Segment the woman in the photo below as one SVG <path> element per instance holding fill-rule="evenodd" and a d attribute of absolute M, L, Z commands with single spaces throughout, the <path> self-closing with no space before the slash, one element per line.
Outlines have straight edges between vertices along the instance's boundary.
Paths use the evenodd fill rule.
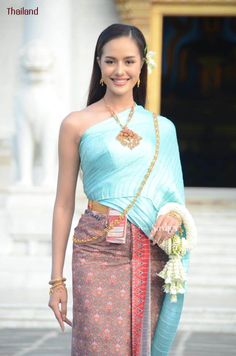
<path fill-rule="evenodd" d="M 181 166 L 175 128 L 174 124 L 167 118 L 159 116 L 145 109 L 147 80 L 147 48 L 145 38 L 139 29 L 134 26 L 123 24 L 112 24 L 101 33 L 96 44 L 92 75 L 87 103 L 87 107 L 80 111 L 70 113 L 62 122 L 59 135 L 59 169 L 56 198 L 53 217 L 52 246 L 52 267 L 49 305 L 53 310 L 63 331 L 65 322 L 72 327 L 72 356 L 84 355 L 167 355 L 176 334 L 183 303 L 183 294 L 179 294 L 177 303 L 171 303 L 169 295 L 163 291 L 164 280 L 158 275 L 168 260 L 168 255 L 158 246 L 164 241 L 171 238 L 181 226 L 184 220 L 184 192 Z M 88 205 L 74 230 L 72 267 L 73 277 L 73 323 L 66 317 L 67 309 L 67 292 L 63 275 L 63 267 L 66 247 L 75 205 L 75 190 L 80 165 L 82 170 L 84 191 L 88 199 Z M 187 272 L 189 255 L 187 252 L 182 260 Z M 175 209 L 177 205 L 182 206 L 182 210 Z"/>

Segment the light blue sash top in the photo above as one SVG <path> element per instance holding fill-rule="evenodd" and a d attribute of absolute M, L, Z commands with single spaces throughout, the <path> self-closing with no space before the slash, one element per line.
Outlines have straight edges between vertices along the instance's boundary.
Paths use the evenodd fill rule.
<path fill-rule="evenodd" d="M 136 105 L 134 114 L 128 126 L 142 137 L 139 145 L 132 149 L 122 145 L 116 138 L 121 128 L 113 117 L 109 117 L 93 125 L 86 130 L 81 137 L 79 147 L 84 191 L 88 199 L 96 200 L 103 204 L 122 212 L 128 205 L 136 194 L 154 156 L 156 140 L 154 121 L 152 112 L 140 105 Z M 158 158 L 144 187 L 134 206 L 129 211 L 126 217 L 149 237 L 153 225 L 156 221 L 159 209 L 168 202 L 176 202 L 180 204 L 185 204 L 184 185 L 175 125 L 168 118 L 158 115 L 160 144 Z M 152 356 L 167 356 L 175 336 L 182 311 L 184 295 L 178 295 L 178 303 L 171 303 L 169 295 L 165 294 L 152 346 Z M 122 124 L 126 123 L 130 109 L 117 113 Z M 188 272 L 189 252 L 182 259 L 185 271 Z"/>

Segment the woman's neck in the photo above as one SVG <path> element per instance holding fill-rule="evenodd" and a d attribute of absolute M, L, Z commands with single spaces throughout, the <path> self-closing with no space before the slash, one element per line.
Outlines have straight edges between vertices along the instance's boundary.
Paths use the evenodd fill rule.
<path fill-rule="evenodd" d="M 134 102 L 133 95 L 125 96 L 119 96 L 109 95 L 107 92 L 104 96 L 104 100 L 106 104 L 110 106 L 113 110 L 117 111 L 121 111 L 123 108 L 127 108 L 132 106 Z"/>

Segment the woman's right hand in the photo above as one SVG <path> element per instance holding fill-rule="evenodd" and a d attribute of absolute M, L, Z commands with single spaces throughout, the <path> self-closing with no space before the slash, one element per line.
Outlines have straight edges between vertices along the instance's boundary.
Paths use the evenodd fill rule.
<path fill-rule="evenodd" d="M 53 311 L 59 323 L 62 330 L 63 332 L 64 330 L 64 322 L 68 324 L 68 325 L 72 327 L 72 322 L 66 317 L 67 311 L 67 288 L 62 284 L 54 288 L 53 287 L 53 292 L 50 296 L 50 297 L 48 305 Z M 61 309 L 59 309 L 59 304 L 61 304 Z"/>

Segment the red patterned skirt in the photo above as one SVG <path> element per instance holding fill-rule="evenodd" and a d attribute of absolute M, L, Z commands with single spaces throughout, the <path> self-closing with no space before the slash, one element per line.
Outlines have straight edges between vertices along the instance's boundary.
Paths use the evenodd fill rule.
<path fill-rule="evenodd" d="M 73 283 L 73 318 L 71 352 L 71 356 L 111 356 L 115 355 L 130 356 L 146 356 L 151 354 L 151 344 L 162 303 L 164 294 L 162 287 L 165 281 L 157 275 L 163 268 L 169 257 L 157 245 L 153 245 L 141 229 L 128 220 L 127 223 L 126 244 L 118 244 L 107 242 L 105 236 L 92 241 L 81 243 L 73 243 L 72 269 Z M 104 230 L 107 220 L 107 214 L 93 211 L 87 208 L 80 218 L 75 230 L 76 238 L 83 240 L 95 235 L 93 231 Z"/>

